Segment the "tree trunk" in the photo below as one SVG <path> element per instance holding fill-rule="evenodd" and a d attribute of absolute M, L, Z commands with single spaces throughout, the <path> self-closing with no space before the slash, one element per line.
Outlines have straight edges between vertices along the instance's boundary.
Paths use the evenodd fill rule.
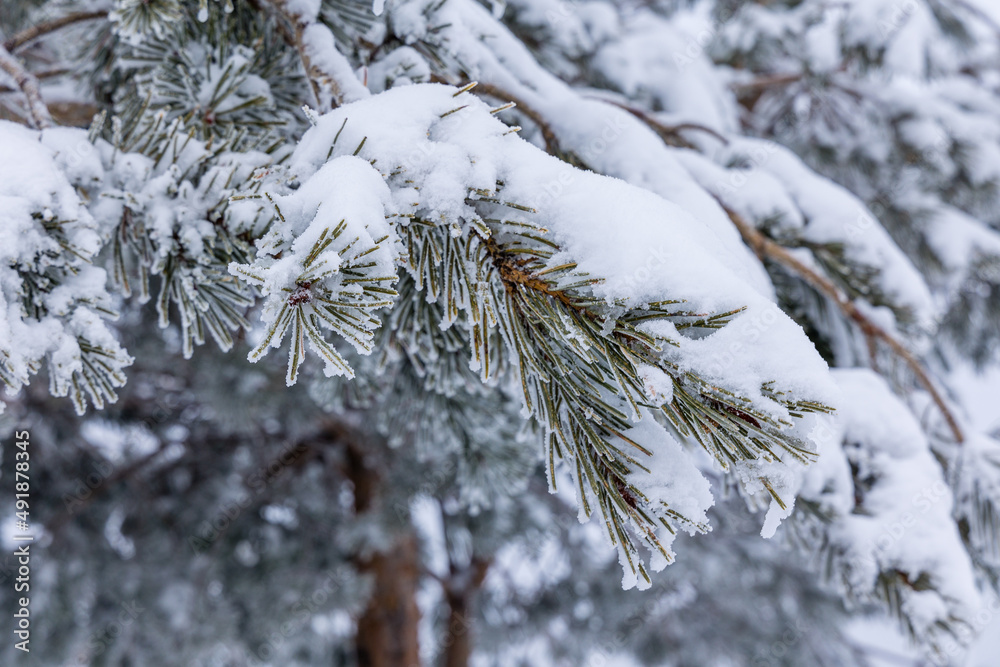
<path fill-rule="evenodd" d="M 445 638 L 443 642 L 445 667 L 467 667 L 472 649 L 471 624 L 468 615 L 468 600 L 463 596 L 455 596 L 447 595 L 447 600 L 449 607 L 449 619 Z"/>
<path fill-rule="evenodd" d="M 359 572 L 373 576 L 373 590 L 366 609 L 357 621 L 356 646 L 358 667 L 420 667 L 418 628 L 420 616 L 416 598 L 420 575 L 420 565 L 417 539 L 412 530 L 407 530 L 396 539 L 391 550 L 384 553 L 376 553 L 358 560 Z M 354 486 L 355 511 L 359 515 L 371 510 L 378 500 L 378 475 L 365 459 L 365 452 L 359 447 L 352 444 L 347 447 L 346 466 L 347 474 Z"/>
<path fill-rule="evenodd" d="M 418 636 L 419 611 L 415 597 L 419 581 L 418 551 L 416 537 L 411 533 L 397 539 L 392 552 L 375 555 L 361 564 L 361 570 L 374 576 L 374 589 L 365 611 L 358 621 L 356 643 L 359 667 L 420 667 Z"/>
<path fill-rule="evenodd" d="M 444 650 L 444 667 L 467 667 L 473 646 L 472 623 L 471 612 L 475 596 L 485 578 L 489 565 L 488 560 L 474 559 L 469 566 L 457 572 L 453 569 L 450 579 L 445 584 L 445 597 L 449 607 L 449 619 L 442 645 Z"/>

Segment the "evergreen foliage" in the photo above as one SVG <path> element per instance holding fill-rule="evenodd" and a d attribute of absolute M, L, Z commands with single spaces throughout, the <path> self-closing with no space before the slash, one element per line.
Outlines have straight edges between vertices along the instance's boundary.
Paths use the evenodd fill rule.
<path fill-rule="evenodd" d="M 53 664 L 445 664 L 588 664 L 616 658 L 642 664 L 866 664 L 848 629 L 851 618 L 889 615 L 934 664 L 958 664 L 1000 588 L 1000 440 L 984 428 L 962 379 L 1000 363 L 1000 78 L 1000 29 L 973 3 L 951 0 L 824 2 L 476 0 L 142 0 L 6 2 L 0 28 L 0 379 L 4 462 L 12 431 L 32 427 L 39 546 L 38 649 Z M 114 637 L 106 631 L 126 601 L 150 610 Z"/>

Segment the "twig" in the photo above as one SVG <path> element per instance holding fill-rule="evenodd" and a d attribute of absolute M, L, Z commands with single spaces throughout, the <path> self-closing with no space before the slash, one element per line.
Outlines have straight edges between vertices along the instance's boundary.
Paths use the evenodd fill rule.
<path fill-rule="evenodd" d="M 89 12 L 76 12 L 35 25 L 20 31 L 4 42 L 3 46 L 12 53 L 21 46 L 45 34 L 51 33 L 68 25 L 85 21 L 104 18 L 108 15 L 108 11 L 93 11 Z"/>
<path fill-rule="evenodd" d="M 299 54 L 303 67 L 310 82 L 319 111 L 324 112 L 343 104 L 367 97 L 369 90 L 357 79 L 349 62 L 337 49 L 332 31 L 321 23 L 301 15 L 289 7 L 288 0 L 268 0 L 270 4 L 284 20 L 292 25 L 293 33 L 281 30 L 283 37 Z"/>
<path fill-rule="evenodd" d="M 471 92 L 492 97 L 499 100 L 513 102 L 518 110 L 523 113 L 538 126 L 546 145 L 546 150 L 553 155 L 560 155 L 558 140 L 555 133 L 542 114 L 536 110 L 522 98 L 496 85 L 487 83 L 479 83 Z"/>
<path fill-rule="evenodd" d="M 925 369 L 907 348 L 863 313 L 849 297 L 844 294 L 830 281 L 796 258 L 783 247 L 768 238 L 735 211 L 718 200 L 730 219 L 739 231 L 744 241 L 762 260 L 769 259 L 792 271 L 836 304 L 846 316 L 856 324 L 869 341 L 881 341 L 906 363 L 942 413 L 957 443 L 964 443 L 964 435 L 957 421 Z M 643 112 L 636 113 L 628 107 L 619 104 L 647 123 L 662 136 L 661 130 L 666 128 Z M 801 77 L 797 76 L 774 77 L 769 85 L 788 82 Z"/>
<path fill-rule="evenodd" d="M 957 443 L 964 442 L 964 433 L 925 369 L 909 350 L 887 331 L 875 323 L 858 308 L 855 303 L 830 281 L 792 255 L 787 249 L 768 238 L 739 214 L 719 201 L 746 243 L 763 260 L 771 260 L 793 272 L 837 305 L 844 314 L 856 324 L 869 341 L 881 341 L 906 363 L 942 413 Z"/>
<path fill-rule="evenodd" d="M 784 85 L 797 82 L 803 79 L 805 75 L 802 73 L 794 73 L 790 74 L 784 74 L 763 76 L 759 78 L 743 83 L 737 82 L 732 85 L 732 89 L 737 93 L 748 92 L 766 88 Z"/>
<path fill-rule="evenodd" d="M 602 98 L 596 98 L 627 111 L 644 122 L 659 135 L 666 143 L 686 148 L 696 147 L 680 135 L 680 131 L 688 129 L 701 131 L 710 135 L 725 145 L 729 144 L 729 140 L 715 130 L 702 124 L 687 122 L 675 125 L 665 125 L 644 110 L 613 100 Z"/>
<path fill-rule="evenodd" d="M 977 17 L 985 23 L 1000 36 L 1000 24 L 989 15 L 986 11 L 966 0 L 955 0 L 955 4 L 965 9 Z"/>
<path fill-rule="evenodd" d="M 52 125 L 52 119 L 40 93 L 38 80 L 24 68 L 22 64 L 4 47 L 0 47 L 0 69 L 12 77 L 18 87 L 24 95 L 27 101 L 29 111 L 34 124 L 37 129 L 44 129 Z"/>
<path fill-rule="evenodd" d="M 169 443 L 164 440 L 155 450 L 131 462 L 125 467 L 115 471 L 103 480 L 97 486 L 92 489 L 92 493 L 80 501 L 81 507 L 77 509 L 72 509 L 68 506 L 60 513 L 54 515 L 47 523 L 47 529 L 57 538 L 63 526 L 75 517 L 77 513 L 88 506 L 96 499 L 120 481 L 127 480 L 153 462 L 165 451 Z"/>
<path fill-rule="evenodd" d="M 520 285 L 527 289 L 535 291 L 559 302 L 577 314 L 593 321 L 599 320 L 597 313 L 575 302 L 567 291 L 554 287 L 536 275 L 526 271 L 516 263 L 512 254 L 503 249 L 493 238 L 486 238 L 483 243 L 508 291 L 513 291 L 515 285 Z"/>
<path fill-rule="evenodd" d="M 794 272 L 835 303 L 847 317 L 856 324 L 869 341 L 881 341 L 906 363 L 942 413 L 956 442 L 963 443 L 965 439 L 962 429 L 928 374 L 921 364 L 906 347 L 862 312 L 850 298 L 845 295 L 830 281 L 796 258 L 783 247 L 769 239 L 720 200 L 722 206 L 747 243 L 761 259 L 769 259 Z M 510 92 L 491 84 L 480 83 L 474 92 L 514 102 L 520 110 L 539 126 L 550 153 L 558 150 L 558 141 L 554 132 L 542 115 Z M 676 133 L 686 128 L 704 130 L 728 145 L 728 140 L 710 128 L 691 123 L 671 127 L 661 123 L 642 110 L 609 100 L 604 100 L 628 111 L 645 122 L 667 142 L 667 134 L 694 147 Z M 542 292 L 573 308 L 566 294 L 545 289 L 536 278 L 518 275 L 508 267 L 501 266 L 501 272 L 506 281 L 517 283 Z M 790 75 L 759 82 L 764 85 L 777 85 L 800 79 L 800 75 Z"/>
<path fill-rule="evenodd" d="M 40 81 L 51 78 L 67 74 L 70 70 L 62 68 L 40 72 L 35 74 L 34 77 Z M 0 94 L 3 94 L 16 92 L 20 92 L 20 89 L 15 87 L 13 88 L 5 86 L 0 86 Z"/>

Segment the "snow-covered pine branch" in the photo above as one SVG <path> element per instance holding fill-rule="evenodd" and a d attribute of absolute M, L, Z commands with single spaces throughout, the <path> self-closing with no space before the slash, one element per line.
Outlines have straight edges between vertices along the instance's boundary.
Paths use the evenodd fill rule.
<path fill-rule="evenodd" d="M 92 263 L 106 238 L 107 226 L 93 217 L 78 193 L 95 174 L 93 161 L 66 160 L 78 151 L 89 156 L 96 152 L 84 132 L 53 129 L 41 134 L 0 120 L 0 198 L 4 211 L 0 289 L 0 376 L 9 391 L 19 392 L 44 366 L 53 396 L 70 396 L 78 414 L 83 414 L 89 402 L 98 409 L 117 399 L 116 388 L 125 384 L 124 368 L 133 362 L 105 321 L 116 316 L 112 297 L 107 291 L 105 271 Z"/>
<path fill-rule="evenodd" d="M 707 252 L 715 235 L 676 207 L 641 190 L 569 166 L 523 141 L 492 116 L 490 107 L 468 92 L 438 85 L 411 86 L 326 114 L 304 137 L 287 168 L 301 184 L 292 194 L 272 198 L 276 216 L 252 266 L 232 266 L 233 274 L 265 287 L 267 335 L 250 357 L 254 360 L 292 328 L 288 381 L 295 378 L 307 340 L 330 364 L 327 373 L 351 373 L 320 331 L 331 327 L 360 350 L 370 351 L 369 309 L 392 306 L 390 247 L 395 246 L 418 290 L 409 297 L 441 304 L 445 315 L 440 327 L 464 329 L 470 365 L 489 383 L 503 367 L 522 389 L 525 415 L 538 421 L 546 437 L 552 486 L 557 461 L 565 458 L 575 472 L 582 517 L 599 508 L 630 576 L 651 583 L 633 548 L 633 530 L 654 549 L 659 568 L 674 558 L 670 545 L 677 529 L 706 530 L 709 486 L 671 434 L 653 420 L 656 412 L 665 426 L 705 448 L 726 469 L 733 465 L 750 490 L 772 494 L 777 512 L 784 514 L 796 489 L 782 463 L 808 462 L 816 449 L 797 422 L 803 413 L 827 411 L 832 397 L 822 364 L 796 326 Z M 663 269 L 648 276 L 635 270 L 652 260 Z M 740 364 L 718 364 L 735 349 L 740 354 Z"/>
<path fill-rule="evenodd" d="M 2 429 L 19 419 L 56 424 L 42 465 L 58 492 L 45 524 L 61 554 L 39 599 L 53 625 L 52 661 L 97 659 L 79 616 L 106 617 L 99 591 L 150 602 L 150 625 L 186 634 L 178 660 L 197 665 L 213 647 L 253 651 L 273 618 L 296 618 L 302 604 L 269 575 L 294 561 L 301 590 L 327 594 L 301 638 L 270 646 L 279 662 L 330 662 L 330 653 L 420 658 L 418 639 L 445 632 L 436 648 L 448 665 L 465 665 L 475 650 L 466 622 L 520 634 L 517 642 L 476 635 L 486 657 L 580 663 L 623 656 L 652 664 L 862 662 L 843 615 L 888 611 L 937 664 L 955 663 L 1000 583 L 1000 441 L 974 371 L 995 372 L 1000 341 L 1000 89 L 995 66 L 1000 40 L 993 20 L 971 0 L 639 3 L 555 0 L 262 0 L 15 2 L 4 5 L 0 115 L 0 152 L 0 375 L 9 389 Z M 141 621 L 133 628 L 145 641 L 107 643 L 121 660 L 154 665 L 164 641 Z M 71 485 L 90 462 L 111 473 L 83 493 Z M 616 584 L 623 569 L 625 587 L 651 588 L 643 602 Z M 79 528 L 98 515 L 102 540 Z M 78 419 L 46 395 L 72 399 Z M 218 506 L 226 528 L 203 515 Z"/>

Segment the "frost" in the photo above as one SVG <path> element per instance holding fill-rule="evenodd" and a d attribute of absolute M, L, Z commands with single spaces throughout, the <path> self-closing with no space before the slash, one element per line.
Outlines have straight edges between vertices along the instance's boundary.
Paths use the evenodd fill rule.
<path fill-rule="evenodd" d="M 571 257 L 583 273 L 604 279 L 590 289 L 599 300 L 633 307 L 673 297 L 694 313 L 732 312 L 730 323 L 703 337 L 683 337 L 667 322 L 654 320 L 639 329 L 672 342 L 663 353 L 672 364 L 752 401 L 749 405 L 777 419 L 787 419 L 789 413 L 764 390 L 770 385 L 823 402 L 833 395 L 824 364 L 802 333 L 772 302 L 747 284 L 744 278 L 755 270 L 750 262 L 724 264 L 716 255 L 720 241 L 715 229 L 655 194 L 617 180 L 574 169 L 521 140 L 489 113 L 489 107 L 473 95 L 440 85 L 408 85 L 341 108 L 320 118 L 300 144 L 288 166 L 304 184 L 298 195 L 343 158 L 327 157 L 354 153 L 372 162 L 390 186 L 386 214 L 406 222 L 408 216 L 431 220 L 462 221 L 466 228 L 452 224 L 452 236 L 468 234 L 469 225 L 484 222 L 467 193 L 510 204 L 500 213 L 507 224 L 542 225 L 562 249 L 551 264 Z M 625 436 L 651 452 L 651 472 L 635 472 L 632 478 L 651 503 L 690 530 L 707 530 L 704 512 L 713 502 L 705 479 L 649 413 L 634 414 L 634 425 Z M 299 251 L 294 250 L 262 272 L 245 275 L 269 293 L 271 332 L 283 307 L 277 293 L 297 295 L 291 279 L 300 272 Z M 673 400 L 673 380 L 654 369 L 640 370 L 653 405 Z M 302 233 L 299 210 L 277 200 L 287 224 L 270 233 L 269 240 L 281 231 L 286 242 Z M 755 475 L 771 475 L 782 466 L 777 462 L 770 473 L 759 467 L 744 470 L 747 480 L 758 484 Z M 273 255 L 279 246 L 268 240 L 261 250 Z M 672 537 L 664 534 L 659 540 L 668 555 Z M 269 335 L 265 343 L 276 344 L 281 338 Z M 622 559 L 632 558 L 623 545 Z M 615 243 L 607 243 L 613 229 Z"/>
<path fill-rule="evenodd" d="M 370 165 L 355 157 L 345 157 L 329 162 L 303 182 L 295 192 L 274 199 L 276 217 L 271 230 L 258 241 L 256 261 L 247 265 L 231 263 L 229 272 L 258 287 L 265 300 L 261 318 L 267 329 L 265 340 L 251 351 L 248 359 L 256 361 L 267 353 L 268 347 L 279 347 L 289 331 L 291 336 L 287 384 L 294 384 L 307 342 L 325 362 L 325 375 L 354 375 L 350 366 L 322 334 L 323 329 L 331 329 L 353 344 L 360 353 L 371 353 L 375 324 L 368 315 L 372 311 L 392 305 L 390 285 L 395 281 L 395 236 L 385 219 L 388 189 Z M 345 270 L 358 277 L 347 277 Z"/>
<path fill-rule="evenodd" d="M 0 202 L 5 214 L 5 223 L 0 229 L 0 377 L 11 392 L 18 392 L 45 364 L 53 396 L 71 396 L 78 413 L 83 413 L 88 402 L 99 408 L 118 399 L 114 389 L 125 384 L 123 369 L 133 361 L 120 345 L 106 320 L 114 317 L 112 298 L 105 289 L 106 275 L 103 269 L 90 265 L 102 244 L 101 229 L 84 204 L 69 177 L 78 185 L 90 184 L 83 179 L 93 165 L 80 161 L 68 175 L 59 167 L 67 155 L 78 151 L 87 156 L 98 150 L 89 144 L 85 132 L 60 130 L 46 137 L 5 121 L 0 121 Z"/>

